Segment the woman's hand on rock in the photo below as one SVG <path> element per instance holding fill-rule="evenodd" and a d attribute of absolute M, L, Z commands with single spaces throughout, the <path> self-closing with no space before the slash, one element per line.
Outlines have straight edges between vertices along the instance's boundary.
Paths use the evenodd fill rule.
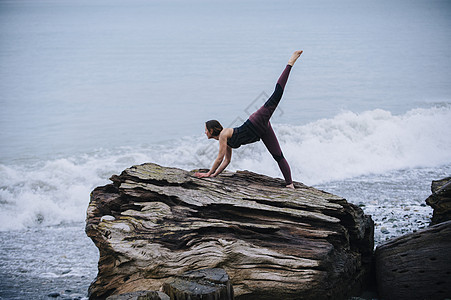
<path fill-rule="evenodd" d="M 209 177 L 212 176 L 208 173 L 197 172 L 193 175 L 199 178 Z"/>

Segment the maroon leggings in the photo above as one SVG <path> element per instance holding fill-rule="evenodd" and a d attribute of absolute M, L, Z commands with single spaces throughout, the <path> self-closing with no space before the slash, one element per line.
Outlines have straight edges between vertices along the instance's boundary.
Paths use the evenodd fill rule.
<path fill-rule="evenodd" d="M 278 141 L 270 122 L 271 117 L 281 99 L 291 68 L 288 64 L 279 78 L 274 92 L 262 107 L 252 114 L 249 118 L 257 131 L 261 139 L 270 153 L 277 162 L 287 185 L 292 184 L 291 171 L 287 161 L 284 157 Z"/>

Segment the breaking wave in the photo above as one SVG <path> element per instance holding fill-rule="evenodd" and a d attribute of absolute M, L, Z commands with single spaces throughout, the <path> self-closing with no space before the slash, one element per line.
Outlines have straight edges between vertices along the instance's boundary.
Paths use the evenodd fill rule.
<path fill-rule="evenodd" d="M 378 109 L 361 113 L 342 112 L 333 118 L 320 120 L 301 126 L 275 124 L 274 127 L 283 151 L 292 169 L 293 179 L 311 185 L 371 174 L 382 174 L 390 171 L 416 168 L 448 166 L 451 162 L 451 106 L 446 105 L 439 107 L 414 109 L 402 115 L 394 115 L 387 111 Z M 0 230 L 21 229 L 38 225 L 53 225 L 68 222 L 80 222 L 84 220 L 90 193 L 96 186 L 107 184 L 109 177 L 132 165 L 150 162 L 187 169 L 209 168 L 217 153 L 217 141 L 207 140 L 204 136 L 185 137 L 162 145 L 133 148 L 105 149 L 81 155 L 51 160 L 30 162 L 17 160 L 13 165 L 6 164 L 0 165 Z M 281 178 L 279 168 L 261 142 L 243 147 L 234 151 L 230 170 L 245 169 Z"/>

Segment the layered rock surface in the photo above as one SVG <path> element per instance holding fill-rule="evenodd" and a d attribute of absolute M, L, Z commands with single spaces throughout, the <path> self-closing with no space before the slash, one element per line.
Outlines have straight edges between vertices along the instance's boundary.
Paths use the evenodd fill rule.
<path fill-rule="evenodd" d="M 125 169 L 121 175 L 111 177 L 113 183 L 96 189 L 92 192 L 87 214 L 86 231 L 100 251 L 99 269 L 98 276 L 89 289 L 91 299 L 101 299 L 110 295 L 145 290 L 159 290 L 167 280 L 187 271 L 208 268 L 223 268 L 230 277 L 236 299 L 343 299 L 359 289 L 369 268 L 373 249 L 373 222 L 361 209 L 349 203 L 343 198 L 297 183 L 296 190 L 284 189 L 282 180 L 244 171 L 225 173 L 219 177 L 199 179 L 194 177 L 192 172 L 150 164 L 146 164 Z"/>
<path fill-rule="evenodd" d="M 376 259 L 376 268 L 378 287 L 379 293 L 382 299 L 412 300 L 435 299 L 439 300 L 446 299 L 451 297 L 451 221 L 447 221 L 420 231 L 404 235 L 377 247 L 375 255 Z"/>
<path fill-rule="evenodd" d="M 223 269 L 217 268 L 205 269 L 189 271 L 170 279 L 163 284 L 163 289 L 166 294 L 170 296 L 170 299 L 185 300 L 193 300 L 197 299 L 208 300 L 230 300 L 234 299 L 233 288 L 231 284 L 227 273 Z"/>

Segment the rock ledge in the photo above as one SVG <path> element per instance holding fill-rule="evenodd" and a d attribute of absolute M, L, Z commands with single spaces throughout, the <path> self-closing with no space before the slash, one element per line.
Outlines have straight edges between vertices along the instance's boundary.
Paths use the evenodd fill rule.
<path fill-rule="evenodd" d="M 146 290 L 159 290 L 167 280 L 188 271 L 209 268 L 223 268 L 230 277 L 236 299 L 343 299 L 358 293 L 370 268 L 373 249 L 373 222 L 361 209 L 340 197 L 297 183 L 294 191 L 283 187 L 284 181 L 246 171 L 224 174 L 216 178 L 197 179 L 192 172 L 149 163 L 125 169 L 121 175 L 112 177 L 112 184 L 96 188 L 91 195 L 91 201 L 87 210 L 86 233 L 94 242 L 100 252 L 98 276 L 89 289 L 91 299 L 103 299 L 110 295 Z"/>

